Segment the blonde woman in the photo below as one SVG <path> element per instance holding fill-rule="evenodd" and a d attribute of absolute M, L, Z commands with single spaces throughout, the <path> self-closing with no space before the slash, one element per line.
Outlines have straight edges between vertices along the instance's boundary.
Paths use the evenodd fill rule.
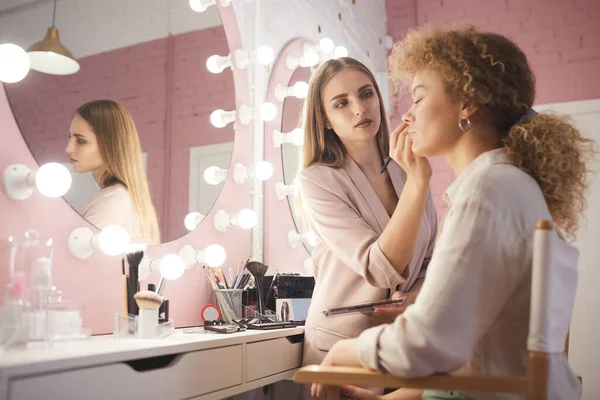
<path fill-rule="evenodd" d="M 390 134 L 382 96 L 372 73 L 360 62 L 349 57 L 326 61 L 311 78 L 304 113 L 304 168 L 300 175 L 302 207 L 320 240 L 312 253 L 316 283 L 305 328 L 304 364 L 314 364 L 323 360 L 332 346 L 341 339 L 356 337 L 364 330 L 382 322 L 373 315 L 355 314 L 328 318 L 322 312 L 329 307 L 386 299 L 392 291 L 399 289 L 407 297 L 406 304 L 413 302 L 424 279 L 427 262 L 432 253 L 437 227 L 437 217 L 429 189 L 431 169 L 426 158 L 416 157 L 406 144 L 403 125 Z M 382 165 L 389 154 L 394 161 L 381 173 Z"/>
<path fill-rule="evenodd" d="M 443 221 L 425 282 L 416 301 L 391 324 L 367 330 L 357 338 L 338 342 L 322 363 L 332 365 L 361 365 L 403 377 L 415 377 L 448 372 L 461 368 L 476 373 L 503 375 L 523 375 L 526 369 L 533 240 L 536 220 L 551 218 L 565 237 L 574 238 L 585 204 L 586 162 L 594 152 L 592 141 L 583 137 L 566 119 L 547 114 L 537 114 L 531 109 L 535 96 L 535 79 L 525 55 L 511 40 L 498 34 L 479 32 L 471 27 L 458 30 L 424 27 L 412 31 L 395 46 L 390 63 L 393 76 L 409 89 L 414 104 L 403 117 L 409 128 L 406 136 L 411 138 L 412 150 L 419 156 L 443 156 L 458 176 L 446 193 L 449 208 Z M 581 387 L 562 352 L 551 357 L 549 397 L 553 399 L 571 400 L 581 398 Z M 424 391 L 417 399 L 520 399 L 515 395 Z M 571 277 L 575 250 L 562 239 L 556 242 L 557 260 L 567 260 L 563 267 Z M 356 399 L 377 399 L 375 394 L 356 388 L 346 388 L 347 394 Z M 416 394 L 399 390 L 383 397 L 389 399 L 414 399 Z M 320 395 L 322 388 L 315 384 L 313 392 Z"/>
<path fill-rule="evenodd" d="M 114 101 L 108 100 L 97 100 L 85 104 L 78 108 L 71 123 L 69 141 L 65 150 L 76 172 L 92 172 L 95 180 L 101 189 L 86 207 L 83 213 L 83 217 L 100 229 L 108 225 L 120 225 L 129 232 L 132 243 L 159 244 L 160 238 L 157 217 L 151 198 L 142 163 L 142 150 L 134 121 L 126 108 Z"/>

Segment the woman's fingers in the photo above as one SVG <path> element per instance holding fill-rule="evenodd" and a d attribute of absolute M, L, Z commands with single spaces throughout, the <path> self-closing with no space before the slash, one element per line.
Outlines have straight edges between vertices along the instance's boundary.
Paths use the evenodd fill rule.
<path fill-rule="evenodd" d="M 399 140 L 399 139 L 401 132 L 405 130 L 408 126 L 406 123 L 402 123 L 397 127 L 395 128 L 390 136 L 390 153 L 397 147 Z"/>

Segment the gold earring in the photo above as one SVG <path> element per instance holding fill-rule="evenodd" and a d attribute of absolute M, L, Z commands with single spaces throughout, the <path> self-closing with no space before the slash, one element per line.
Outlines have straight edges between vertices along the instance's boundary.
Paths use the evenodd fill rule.
<path fill-rule="evenodd" d="M 459 118 L 458 124 L 459 128 L 464 132 L 467 132 L 471 127 L 471 122 L 469 118 L 467 117 L 468 118 L 460 119 Z"/>

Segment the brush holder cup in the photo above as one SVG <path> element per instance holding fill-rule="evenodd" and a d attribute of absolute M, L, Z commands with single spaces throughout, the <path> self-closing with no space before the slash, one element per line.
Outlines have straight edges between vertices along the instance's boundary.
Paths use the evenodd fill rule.
<path fill-rule="evenodd" d="M 242 299 L 243 289 L 218 289 L 213 291 L 215 298 L 215 303 L 221 311 L 221 318 L 230 324 L 233 323 L 233 319 L 240 319 L 243 317 L 242 312 Z"/>

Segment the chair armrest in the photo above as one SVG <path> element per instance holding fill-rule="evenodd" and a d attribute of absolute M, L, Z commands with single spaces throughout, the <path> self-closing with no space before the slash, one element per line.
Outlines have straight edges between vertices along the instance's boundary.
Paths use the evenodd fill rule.
<path fill-rule="evenodd" d="M 410 388 L 467 391 L 480 391 L 508 393 L 527 393 L 527 381 L 525 376 L 493 376 L 477 374 L 462 375 L 456 374 L 440 374 L 419 378 L 399 378 L 368 369 L 355 367 L 331 366 L 323 366 L 311 365 L 299 369 L 294 375 L 294 382 L 303 384 L 318 383 L 337 386 L 344 385 L 351 385 L 367 387 L 374 387 L 397 388 L 401 387 Z"/>

